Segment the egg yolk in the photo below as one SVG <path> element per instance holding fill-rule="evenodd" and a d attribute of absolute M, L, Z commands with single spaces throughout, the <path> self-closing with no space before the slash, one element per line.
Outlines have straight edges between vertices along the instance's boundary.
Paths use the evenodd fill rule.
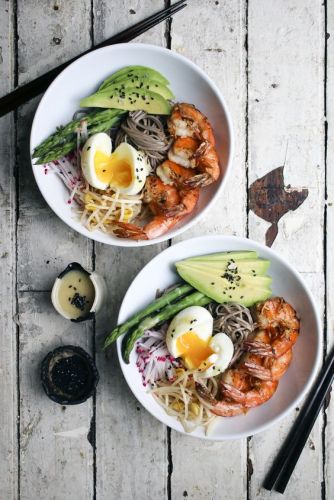
<path fill-rule="evenodd" d="M 132 171 L 131 166 L 125 159 L 121 158 L 116 154 L 107 155 L 101 151 L 96 150 L 94 157 L 94 166 L 97 178 L 102 182 L 107 184 L 111 184 L 116 187 L 121 187 L 125 188 L 129 186 L 132 181 Z"/>
<path fill-rule="evenodd" d="M 190 332 L 190 331 L 177 338 L 176 343 L 177 350 L 178 354 L 184 361 L 187 368 L 191 369 L 195 369 L 199 367 L 203 361 L 205 361 L 214 351 L 209 347 L 208 343 L 211 338 L 207 341 L 202 340 L 201 338 L 197 336 L 195 332 Z"/>

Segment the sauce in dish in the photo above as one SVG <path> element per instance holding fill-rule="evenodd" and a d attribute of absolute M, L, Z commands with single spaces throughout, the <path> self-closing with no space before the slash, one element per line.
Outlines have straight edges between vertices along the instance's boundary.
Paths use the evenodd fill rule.
<path fill-rule="evenodd" d="M 62 278 L 57 291 L 58 297 L 58 304 L 64 315 L 70 319 L 75 319 L 87 315 L 91 309 L 95 298 L 95 289 L 88 273 L 79 269 L 73 269 L 65 274 Z"/>
<path fill-rule="evenodd" d="M 100 378 L 93 360 L 89 354 L 81 348 L 77 346 L 67 345 L 69 346 L 60 346 L 53 351 L 48 353 L 42 362 L 41 377 L 43 388 L 50 399 L 60 404 L 78 404 L 87 400 L 93 393 Z"/>

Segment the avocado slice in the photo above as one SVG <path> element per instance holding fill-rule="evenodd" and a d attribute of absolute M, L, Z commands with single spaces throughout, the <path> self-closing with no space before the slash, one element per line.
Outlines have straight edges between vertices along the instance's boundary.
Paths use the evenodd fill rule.
<path fill-rule="evenodd" d="M 100 91 L 101 90 L 106 87 L 112 82 L 117 82 L 126 79 L 131 81 L 131 79 L 145 78 L 150 80 L 154 80 L 164 85 L 168 85 L 169 81 L 159 72 L 151 68 L 143 66 L 128 66 L 123 68 L 122 68 L 114 73 L 104 81 L 100 87 Z"/>
<path fill-rule="evenodd" d="M 271 277 L 255 276 L 244 274 L 235 274 L 228 279 L 214 272 L 209 272 L 191 268 L 181 264 L 181 262 L 176 264 L 178 274 L 188 283 L 201 292 L 219 303 L 228 303 L 235 302 L 248 307 L 253 305 L 257 302 L 265 300 L 272 295 L 270 287 Z"/>
<path fill-rule="evenodd" d="M 165 115 L 169 115 L 171 111 L 171 106 L 169 102 L 160 95 L 154 92 L 148 90 L 144 90 L 129 88 L 127 89 L 100 93 L 99 92 L 80 100 L 80 107 L 90 107 L 113 108 L 131 111 L 139 110 L 143 110 L 148 113 Z"/>
<path fill-rule="evenodd" d="M 146 90 L 157 93 L 166 99 L 172 99 L 175 97 L 171 91 L 168 87 L 155 80 L 150 80 L 146 78 L 140 78 L 136 79 L 127 79 L 121 80 L 117 82 L 112 82 L 105 87 L 99 89 L 97 93 L 100 94 L 111 91 L 121 91 L 129 88 L 138 89 L 146 92 Z"/>
<path fill-rule="evenodd" d="M 249 274 L 257 276 L 265 276 L 267 272 L 270 265 L 270 261 L 263 259 L 246 259 L 242 260 L 238 260 L 232 263 L 231 260 L 207 261 L 198 261 L 184 260 L 179 263 L 184 264 L 191 268 L 210 271 L 211 270 L 221 274 L 227 272 L 232 272 L 245 274 Z"/>
<path fill-rule="evenodd" d="M 256 259 L 258 256 L 257 252 L 253 251 L 229 251 L 225 252 L 214 253 L 200 256 L 193 257 L 186 260 L 193 261 L 218 261 L 223 260 L 223 261 L 232 259 L 236 261 L 237 260 L 252 259 Z"/>

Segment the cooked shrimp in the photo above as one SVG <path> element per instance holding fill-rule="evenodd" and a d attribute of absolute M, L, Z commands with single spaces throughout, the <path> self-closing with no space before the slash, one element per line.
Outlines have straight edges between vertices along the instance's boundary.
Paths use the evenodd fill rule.
<path fill-rule="evenodd" d="M 274 356 L 278 357 L 282 355 L 294 345 L 298 337 L 299 333 L 300 322 L 296 315 L 296 311 L 283 298 L 275 297 L 256 305 L 255 311 L 256 321 L 260 328 L 269 333 L 270 337 L 270 342 Z"/>
<path fill-rule="evenodd" d="M 276 391 L 280 379 L 288 369 L 292 359 L 292 347 L 299 335 L 299 321 L 293 308 L 281 298 L 276 297 L 268 300 L 256 306 L 256 320 L 260 328 L 254 332 L 251 339 L 244 342 L 243 348 L 246 352 L 242 357 L 237 366 L 228 370 L 221 376 L 220 385 L 220 392 L 217 398 L 208 395 L 208 390 L 204 387 L 197 389 L 199 393 L 211 406 L 210 410 L 217 415 L 226 416 L 232 416 L 245 412 L 250 408 L 258 406 L 269 400 Z"/>
<path fill-rule="evenodd" d="M 200 145 L 199 141 L 190 137 L 177 137 L 168 152 L 168 159 L 184 167 L 191 168 L 196 168 L 196 153 Z"/>
<path fill-rule="evenodd" d="M 151 175 L 147 177 L 143 194 L 143 202 L 149 205 L 151 211 L 155 214 L 159 214 L 163 213 L 167 210 L 178 205 L 180 201 L 180 197 L 178 191 L 174 185 L 165 184 L 160 178 L 155 175 Z"/>
<path fill-rule="evenodd" d="M 114 234 L 119 237 L 137 240 L 147 240 L 156 238 L 160 236 L 166 232 L 179 222 L 182 217 L 176 217 L 172 218 L 165 215 L 157 215 L 148 223 L 142 227 L 135 225 L 136 224 L 118 222 L 115 224 L 118 228 L 114 229 Z"/>
<path fill-rule="evenodd" d="M 291 329 L 299 329 L 300 323 L 299 319 L 297 317 L 296 312 L 291 305 L 286 302 L 282 297 L 273 297 L 255 306 L 256 316 L 256 320 L 259 326 L 263 328 L 268 328 L 277 327 Z"/>
<path fill-rule="evenodd" d="M 220 401 L 215 398 L 206 387 L 199 383 L 195 383 L 196 391 L 200 399 L 204 400 L 204 401 L 210 405 L 210 411 L 218 416 L 229 417 L 235 416 L 244 413 L 248 410 L 241 404 L 234 402 L 224 401 Z"/>
<path fill-rule="evenodd" d="M 257 374 L 263 375 L 263 365 L 265 358 L 252 354 L 245 354 L 237 368 L 228 370 L 224 374 L 221 381 L 221 393 L 224 399 L 232 400 L 243 405 L 248 408 L 260 405 L 267 401 L 273 395 L 276 390 L 278 383 L 271 383 L 277 381 L 277 379 L 273 379 L 269 368 L 266 369 L 266 377 L 258 377 Z M 269 377 L 267 372 L 269 372 Z"/>
<path fill-rule="evenodd" d="M 187 180 L 193 178 L 193 172 L 189 169 L 182 166 L 181 165 L 169 160 L 166 160 L 158 167 L 156 172 L 159 178 L 166 184 L 175 184 L 178 186 L 183 186 Z"/>
<path fill-rule="evenodd" d="M 199 196 L 199 188 L 188 188 L 165 184 L 156 176 L 149 176 L 146 182 L 145 187 L 144 200 L 148 205 L 154 216 L 147 224 L 141 227 L 134 224 L 119 222 L 115 223 L 116 228 L 114 232 L 116 236 L 138 240 L 143 240 L 152 239 L 160 236 L 177 224 L 182 218 L 193 211 L 197 203 Z"/>
<path fill-rule="evenodd" d="M 185 182 L 186 185 L 190 185 L 194 187 L 199 187 L 208 185 L 218 179 L 220 174 L 220 169 L 218 157 L 215 149 L 213 145 L 206 141 L 200 144 L 195 140 L 189 137 L 182 138 L 178 138 L 175 140 L 168 153 L 169 160 L 177 164 L 187 168 L 193 169 L 193 173 L 189 176 Z"/>
<path fill-rule="evenodd" d="M 186 184 L 195 187 L 195 186 L 200 187 L 207 186 L 218 179 L 220 175 L 220 169 L 218 157 L 217 153 L 214 147 L 211 143 L 207 142 L 203 142 L 196 151 L 195 156 L 195 160 L 196 170 L 199 172 L 190 179 L 186 181 Z"/>
<path fill-rule="evenodd" d="M 214 146 L 215 142 L 214 135 L 210 124 L 206 116 L 201 113 L 195 106 L 187 103 L 179 103 L 174 106 L 171 114 L 168 120 L 168 128 L 170 133 L 174 138 L 179 137 L 191 137 L 200 141 L 206 141 L 210 143 Z"/>
<path fill-rule="evenodd" d="M 265 359 L 262 366 L 258 364 L 249 362 L 246 362 L 239 368 L 243 371 L 261 380 L 273 381 L 278 380 L 282 377 L 288 368 L 291 362 L 292 358 L 292 350 L 290 349 L 281 356 L 277 358 L 269 358 Z"/>

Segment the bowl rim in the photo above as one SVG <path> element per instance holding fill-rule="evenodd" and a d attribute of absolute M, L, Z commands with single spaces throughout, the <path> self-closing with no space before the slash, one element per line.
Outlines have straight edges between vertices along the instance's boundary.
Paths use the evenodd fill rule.
<path fill-rule="evenodd" d="M 143 267 L 130 284 L 123 298 L 119 311 L 117 322 L 119 325 L 119 319 L 122 313 L 126 299 L 134 282 L 140 279 L 141 275 L 145 273 L 147 267 L 154 261 L 159 259 L 162 254 L 172 251 L 173 248 L 188 245 L 196 249 L 196 243 L 207 239 L 231 242 L 247 244 L 250 243 L 253 249 L 261 251 L 268 251 L 277 261 L 288 269 L 294 277 L 301 285 L 311 304 L 316 323 L 317 350 L 314 363 L 312 367 L 310 375 L 304 387 L 297 397 L 281 412 L 267 423 L 258 426 L 254 425 L 249 431 L 232 433 L 228 436 L 209 436 L 203 435 L 199 436 L 186 432 L 170 423 L 167 425 L 180 433 L 191 437 L 213 441 L 224 441 L 249 437 L 264 431 L 272 427 L 284 418 L 296 407 L 309 391 L 314 381 L 322 363 L 323 339 L 321 334 L 322 328 L 319 312 L 315 300 L 304 279 L 301 274 L 290 263 L 269 247 L 249 238 L 243 237 L 220 234 L 203 235 L 181 241 L 165 249 L 153 258 Z M 129 387 L 137 400 L 152 416 L 166 426 L 167 424 L 154 415 L 148 406 L 137 398 L 126 372 L 126 365 L 122 359 L 121 344 L 124 334 L 117 339 L 117 353 L 120 366 L 124 377 Z"/>
<path fill-rule="evenodd" d="M 41 194 L 49 207 L 65 224 L 78 233 L 92 240 L 112 246 L 127 247 L 142 247 L 157 244 L 176 237 L 191 228 L 203 218 L 210 209 L 217 201 L 225 186 L 231 170 L 234 154 L 235 140 L 231 114 L 227 105 L 224 97 L 216 84 L 205 72 L 202 68 L 186 57 L 167 48 L 150 44 L 138 43 L 124 43 L 111 45 L 94 50 L 80 57 L 70 64 L 54 79 L 45 92 L 36 109 L 33 120 L 30 133 L 30 160 L 35 181 Z M 165 54 L 171 55 L 171 57 L 179 60 L 200 74 L 200 75 L 211 88 L 219 101 L 224 111 L 227 125 L 228 140 L 229 146 L 229 153 L 224 173 L 216 192 L 203 209 L 182 226 L 172 230 L 153 240 L 128 240 L 115 237 L 108 242 L 101 239 L 99 231 L 93 231 L 90 235 L 84 231 L 84 227 L 75 227 L 62 212 L 58 207 L 53 205 L 43 192 L 40 180 L 35 172 L 35 165 L 32 158 L 33 144 L 33 136 L 36 132 L 38 120 L 38 115 L 50 90 L 59 83 L 66 73 L 78 64 L 83 60 L 88 59 L 98 52 L 107 52 L 128 49 L 136 51 L 142 49 Z"/>

